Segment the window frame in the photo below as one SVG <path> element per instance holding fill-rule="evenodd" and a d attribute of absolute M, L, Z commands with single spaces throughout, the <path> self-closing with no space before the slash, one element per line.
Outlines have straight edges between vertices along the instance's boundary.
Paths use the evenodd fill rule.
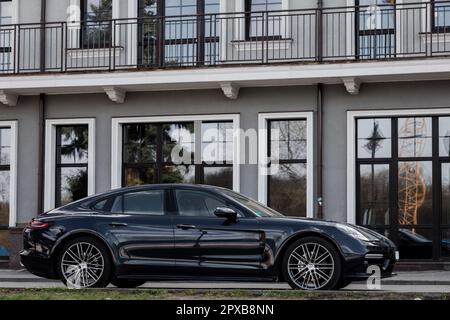
<path fill-rule="evenodd" d="M 441 33 L 449 33 L 450 31 L 450 20 L 448 21 L 448 25 L 442 26 L 436 26 L 436 15 L 435 17 L 436 9 L 436 1 L 434 0 L 430 0 L 430 7 L 431 5 L 430 13 L 431 17 L 430 18 L 431 32 L 434 33 L 440 34 Z M 447 3 L 449 11 L 448 13 L 450 13 L 450 2 Z"/>
<path fill-rule="evenodd" d="M 124 125 L 130 124 L 149 123 L 147 124 L 181 123 L 201 121 L 202 122 L 214 122 L 229 121 L 233 123 L 233 162 L 232 166 L 233 170 L 233 190 L 239 192 L 240 188 L 240 156 L 241 152 L 240 147 L 240 114 L 214 114 L 210 115 L 171 116 L 138 117 L 122 118 L 113 118 L 112 121 L 111 157 L 112 161 L 111 166 L 111 189 L 122 188 L 124 182 L 123 175 L 123 146 L 124 142 L 123 129 Z M 194 128 L 196 151 L 197 151 L 197 145 L 202 142 L 197 138 L 198 132 Z M 195 159 L 193 165 L 198 166 L 197 161 L 198 152 L 196 152 Z"/>
<path fill-rule="evenodd" d="M 87 196 L 95 195 L 95 151 L 96 147 L 95 118 L 79 118 L 77 119 L 52 119 L 46 120 L 45 131 L 45 161 L 44 194 L 44 210 L 47 211 L 55 208 L 56 204 L 56 152 L 57 146 L 56 142 L 57 136 L 57 126 L 67 126 L 88 125 L 88 189 Z"/>
<path fill-rule="evenodd" d="M 260 113 L 258 117 L 258 164 L 258 201 L 265 205 L 268 203 L 268 178 L 267 174 L 268 152 L 268 130 L 268 126 L 269 120 L 276 120 L 305 119 L 307 126 L 307 143 L 306 172 L 306 217 L 313 218 L 315 205 L 314 196 L 314 135 L 313 112 L 283 112 L 279 113 Z"/>
<path fill-rule="evenodd" d="M 80 8 L 80 21 L 79 46 L 82 49 L 102 49 L 109 48 L 114 46 L 113 26 L 112 21 L 109 27 L 111 35 L 110 39 L 105 39 L 101 45 L 90 47 L 89 43 L 85 43 L 86 33 L 87 27 L 88 29 L 87 23 L 96 21 L 87 21 L 87 0 L 79 0 Z M 111 20 L 119 17 L 114 17 L 114 0 L 110 0 L 111 2 Z M 100 20 L 100 22 L 106 22 L 101 20 Z M 98 0 L 101 1 L 103 0 Z"/>
<path fill-rule="evenodd" d="M 257 11 L 253 12 L 251 9 L 252 5 L 252 0 L 244 0 L 245 28 L 245 41 L 262 41 L 266 40 L 271 41 L 283 40 L 283 35 L 281 29 L 279 35 L 272 35 L 270 36 L 266 35 L 262 35 L 252 36 L 251 34 L 252 14 L 256 12 L 257 13 L 262 13 L 266 17 L 268 17 L 268 13 L 272 11 Z M 286 0 L 279 0 L 281 7 L 280 9 L 275 11 L 281 11 L 285 5 L 284 2 Z M 282 17 L 280 17 L 282 23 L 286 23 L 285 19 Z M 267 2 L 266 5 L 267 8 Z"/>
<path fill-rule="evenodd" d="M 16 227 L 17 221 L 17 187 L 18 179 L 17 181 L 18 163 L 18 121 L 14 120 L 15 121 L 0 121 L 0 128 L 5 128 L 10 129 L 10 162 L 8 166 L 9 168 L 10 181 L 9 200 L 9 222 L 8 226 L 0 226 L 0 230 L 7 230 Z"/>
<path fill-rule="evenodd" d="M 433 210 L 441 211 L 442 202 L 441 181 L 441 169 L 442 163 L 450 162 L 450 157 L 445 157 L 439 156 L 439 117 L 449 117 L 450 113 L 450 108 L 434 109 L 422 108 L 424 109 L 418 109 L 381 110 L 347 111 L 347 146 L 348 150 L 347 159 L 347 222 L 355 225 L 357 221 L 358 210 L 357 205 L 358 201 L 357 194 L 359 192 L 358 179 L 358 174 L 359 168 L 358 164 L 357 139 L 357 120 L 361 118 L 398 118 L 431 117 L 433 125 L 432 131 L 433 133 L 433 152 L 432 157 L 417 157 L 413 158 L 399 157 L 393 154 L 389 161 L 395 156 L 395 160 L 391 166 L 391 174 L 390 179 L 397 179 L 398 170 L 397 163 L 399 162 L 412 160 L 417 161 L 432 161 L 433 179 L 432 184 Z M 422 261 L 441 260 L 448 260 L 448 257 L 442 256 L 441 249 L 438 245 L 441 235 L 439 230 L 448 230 L 450 225 L 444 225 L 440 219 L 441 214 L 435 214 L 431 217 L 432 221 L 431 225 L 420 224 L 413 226 L 405 226 L 404 230 L 414 228 L 421 230 L 432 230 L 433 234 L 433 254 L 432 259 Z M 390 199 L 393 205 L 396 205 L 398 191 L 396 184 L 393 186 L 397 191 L 392 193 L 395 199 Z M 398 224 L 397 215 L 397 211 L 392 214 L 394 223 Z M 393 141 L 392 145 L 393 151 L 397 152 L 398 147 L 397 143 Z M 398 127 L 392 127 L 392 136 L 396 135 L 398 131 Z M 384 161 L 387 159 L 368 159 L 373 160 Z"/>

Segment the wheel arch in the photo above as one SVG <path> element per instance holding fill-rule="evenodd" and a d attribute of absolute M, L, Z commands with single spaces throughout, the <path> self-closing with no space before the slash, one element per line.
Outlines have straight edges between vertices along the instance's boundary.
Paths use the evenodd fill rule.
<path fill-rule="evenodd" d="M 75 230 L 70 232 L 66 234 L 57 241 L 53 247 L 51 252 L 51 256 L 53 271 L 53 275 L 58 276 L 57 263 L 58 257 L 63 247 L 67 242 L 77 238 L 86 237 L 92 238 L 97 240 L 104 244 L 108 250 L 112 263 L 113 261 L 112 268 L 114 274 L 114 272 L 117 260 L 111 247 L 108 241 L 101 235 L 96 232 L 90 230 L 81 230 Z"/>
<path fill-rule="evenodd" d="M 337 243 L 335 239 L 324 233 L 317 230 L 305 230 L 296 233 L 287 238 L 281 245 L 275 260 L 276 273 L 280 281 L 285 281 L 282 270 L 282 265 L 283 259 L 290 245 L 295 242 L 303 238 L 310 237 L 315 237 L 320 238 L 330 243 L 337 251 L 340 258 L 342 264 L 345 262 L 344 255 L 340 247 Z"/>

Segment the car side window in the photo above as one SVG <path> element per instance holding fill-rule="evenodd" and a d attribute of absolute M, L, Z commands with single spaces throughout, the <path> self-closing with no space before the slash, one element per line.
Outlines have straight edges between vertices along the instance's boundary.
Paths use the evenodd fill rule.
<path fill-rule="evenodd" d="M 218 207 L 228 207 L 225 201 L 207 193 L 206 192 L 190 190 L 175 190 L 175 194 L 178 210 L 180 216 L 184 216 L 215 217 L 214 211 Z M 238 216 L 243 216 L 239 213 L 238 211 Z"/>
<path fill-rule="evenodd" d="M 144 191 L 130 192 L 126 193 L 116 196 L 112 203 L 111 210 L 112 213 L 140 214 L 147 215 L 164 215 L 164 190 L 142 190 Z"/>

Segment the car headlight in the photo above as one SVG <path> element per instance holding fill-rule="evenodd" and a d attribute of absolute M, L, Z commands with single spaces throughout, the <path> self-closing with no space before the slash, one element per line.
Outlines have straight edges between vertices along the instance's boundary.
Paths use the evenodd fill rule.
<path fill-rule="evenodd" d="M 371 240 L 358 230 L 350 225 L 338 224 L 337 227 L 338 229 L 347 234 L 353 237 L 366 242 L 370 241 Z"/>

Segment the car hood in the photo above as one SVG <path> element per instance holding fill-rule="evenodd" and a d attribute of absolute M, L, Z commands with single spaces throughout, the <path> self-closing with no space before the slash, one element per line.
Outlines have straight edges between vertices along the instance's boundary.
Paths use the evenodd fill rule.
<path fill-rule="evenodd" d="M 295 224 L 300 223 L 303 225 L 307 225 L 309 224 L 313 227 L 332 227 L 337 228 L 340 226 L 348 226 L 353 228 L 357 230 L 361 233 L 372 242 L 380 242 L 394 246 L 393 242 L 384 236 L 372 230 L 357 225 L 340 222 L 329 220 L 325 220 L 314 218 L 290 217 L 285 216 L 281 217 L 277 217 L 274 219 L 279 219 L 286 222 L 286 223 L 290 223 Z"/>

